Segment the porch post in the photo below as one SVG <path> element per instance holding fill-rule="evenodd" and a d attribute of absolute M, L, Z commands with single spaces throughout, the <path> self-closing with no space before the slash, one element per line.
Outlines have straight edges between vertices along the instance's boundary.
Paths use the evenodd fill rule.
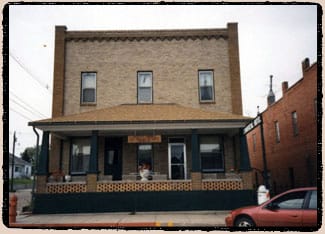
<path fill-rule="evenodd" d="M 201 167 L 199 149 L 199 141 L 197 131 L 197 129 L 193 129 L 192 132 L 191 141 L 192 161 L 191 179 L 192 181 L 192 190 L 201 190 L 202 188 L 202 178 Z"/>
<path fill-rule="evenodd" d="M 37 172 L 36 189 L 37 193 L 46 193 L 46 185 L 48 173 L 48 169 L 49 151 L 49 133 L 48 131 L 44 131 L 43 133 L 41 149 L 39 160 L 37 163 Z"/>
<path fill-rule="evenodd" d="M 43 133 L 41 149 L 38 165 L 37 174 L 40 175 L 48 175 L 48 166 L 49 148 L 49 133 L 48 131 L 44 131 Z"/>
<path fill-rule="evenodd" d="M 195 129 L 193 129 L 192 132 L 191 141 L 192 159 L 192 172 L 201 172 L 201 168 L 199 154 L 199 146 L 197 130 Z"/>
<path fill-rule="evenodd" d="M 87 191 L 90 192 L 96 192 L 97 186 L 97 182 L 98 166 L 98 162 L 97 164 L 98 158 L 98 131 L 92 131 L 91 142 L 91 149 L 89 161 L 89 168 L 87 174 Z"/>
<path fill-rule="evenodd" d="M 91 142 L 91 149 L 89 163 L 89 168 L 88 173 L 96 173 L 97 175 L 98 169 L 97 161 L 98 147 L 98 131 L 92 131 Z"/>

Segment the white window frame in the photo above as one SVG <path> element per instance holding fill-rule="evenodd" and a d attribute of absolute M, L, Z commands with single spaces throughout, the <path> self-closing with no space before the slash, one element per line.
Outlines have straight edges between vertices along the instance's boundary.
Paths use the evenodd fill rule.
<path fill-rule="evenodd" d="M 81 104 L 96 104 L 97 100 L 96 95 L 97 97 L 97 73 L 95 72 L 81 72 Z M 91 102 L 84 101 L 84 90 L 85 88 L 89 88 L 94 89 L 94 100 L 95 101 Z M 95 82 L 93 83 L 95 83 L 94 87 L 84 87 L 84 76 L 91 75 L 89 74 L 94 75 Z"/>
<path fill-rule="evenodd" d="M 184 143 L 168 143 L 168 177 L 171 181 L 172 177 L 171 172 L 172 174 L 171 167 L 172 167 L 171 158 L 171 146 L 176 145 L 180 146 L 179 145 L 183 146 L 184 157 L 184 161 L 183 165 L 184 169 L 184 180 L 188 179 L 187 178 L 187 163 L 186 148 L 186 144 Z M 177 165 L 178 164 L 173 164 L 173 165 Z"/>
<path fill-rule="evenodd" d="M 153 103 L 153 75 L 152 71 L 138 71 L 137 76 L 137 101 L 140 105 L 141 104 Z M 140 92 L 141 88 L 149 88 L 147 86 L 143 87 L 138 83 L 140 83 L 140 79 L 141 75 L 150 75 L 151 81 L 150 92 L 150 100 L 148 101 L 140 100 Z"/>
<path fill-rule="evenodd" d="M 200 103 L 213 102 L 215 101 L 215 95 L 214 78 L 214 71 L 212 70 L 199 70 L 198 78 L 199 92 L 199 99 Z M 206 100 L 202 100 L 201 89 L 201 87 L 210 87 L 211 85 L 212 91 L 212 99 Z M 201 86 L 201 75 L 205 74 L 203 73 L 210 73 L 211 77 L 211 82 L 212 84 L 208 86 Z"/>

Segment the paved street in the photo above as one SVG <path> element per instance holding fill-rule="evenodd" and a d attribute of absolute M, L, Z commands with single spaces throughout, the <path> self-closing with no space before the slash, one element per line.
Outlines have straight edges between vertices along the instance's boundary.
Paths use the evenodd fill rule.
<path fill-rule="evenodd" d="M 221 227 L 225 226 L 224 219 L 228 213 L 228 211 L 193 211 L 189 212 L 140 212 L 135 214 L 125 213 L 93 213 L 71 214 L 57 214 L 35 215 L 22 215 L 18 216 L 16 226 L 27 227 L 27 226 L 42 227 L 46 226 L 49 227 L 56 227 L 60 226 L 65 227 L 71 226 L 94 227 L 117 227 L 130 226 L 153 227 L 165 227 L 169 226 L 184 227 L 192 226 L 193 227 Z"/>

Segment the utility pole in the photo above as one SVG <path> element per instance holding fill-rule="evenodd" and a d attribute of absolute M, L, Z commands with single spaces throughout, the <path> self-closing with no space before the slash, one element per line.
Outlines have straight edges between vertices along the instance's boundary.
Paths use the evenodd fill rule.
<path fill-rule="evenodd" d="M 259 113 L 258 116 L 259 114 L 261 121 L 260 128 L 261 140 L 262 146 L 262 150 L 263 168 L 263 175 L 264 183 L 267 189 L 271 188 L 270 187 L 268 177 L 269 177 L 268 172 L 266 156 L 265 147 L 264 134 L 263 121 L 262 114 Z"/>
<path fill-rule="evenodd" d="M 13 140 L 13 152 L 12 163 L 11 178 L 11 186 L 10 191 L 12 192 L 14 191 L 13 188 L 14 172 L 15 166 L 14 167 L 15 163 L 15 144 L 17 140 L 16 135 L 16 131 L 14 131 Z"/>

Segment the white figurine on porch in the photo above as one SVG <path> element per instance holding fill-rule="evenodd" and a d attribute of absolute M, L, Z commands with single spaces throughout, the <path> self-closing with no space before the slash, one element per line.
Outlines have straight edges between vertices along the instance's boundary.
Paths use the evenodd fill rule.
<path fill-rule="evenodd" d="M 150 173 L 150 166 L 147 164 L 145 163 L 139 166 L 139 174 L 141 177 L 141 181 L 148 181 L 148 180 Z"/>

